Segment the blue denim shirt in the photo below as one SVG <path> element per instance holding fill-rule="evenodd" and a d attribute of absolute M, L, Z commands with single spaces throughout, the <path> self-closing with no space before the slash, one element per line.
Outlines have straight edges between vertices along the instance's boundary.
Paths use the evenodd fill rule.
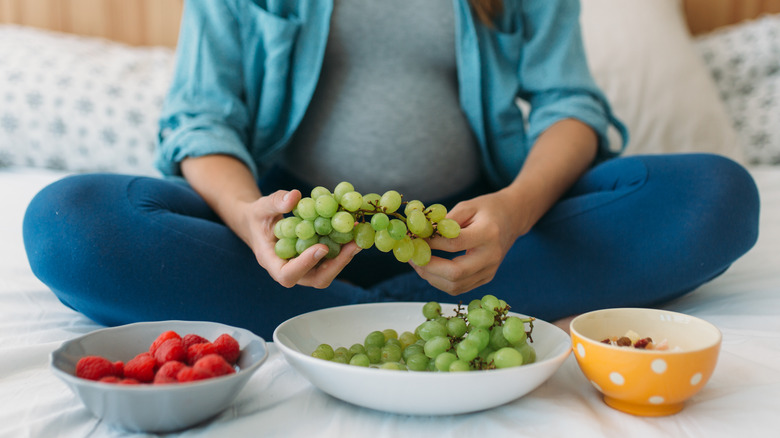
<path fill-rule="evenodd" d="M 177 65 L 161 117 L 157 166 L 165 176 L 180 176 L 179 162 L 186 157 L 213 154 L 227 154 L 242 160 L 258 178 L 272 163 L 274 154 L 286 145 L 303 117 L 317 84 L 328 34 L 333 0 L 193 0 L 185 2 L 177 53 Z M 592 127 L 599 136 L 599 161 L 613 156 L 622 150 L 627 140 L 625 128 L 613 115 L 608 103 L 590 75 L 581 38 L 579 20 L 579 0 L 504 0 L 504 13 L 493 28 L 486 27 L 473 16 L 467 0 L 453 0 L 455 11 L 456 52 L 460 103 L 480 146 L 484 170 L 497 187 L 506 186 L 516 176 L 536 138 L 554 122 L 567 118 L 578 119 Z M 608 144 L 606 132 L 611 123 L 623 134 L 623 144 L 616 147 Z M 530 103 L 530 114 L 524 115 L 517 103 L 518 98 Z"/>

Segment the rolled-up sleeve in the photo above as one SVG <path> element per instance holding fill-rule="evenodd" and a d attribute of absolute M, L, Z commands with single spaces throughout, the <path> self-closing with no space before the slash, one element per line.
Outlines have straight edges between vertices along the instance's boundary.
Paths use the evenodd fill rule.
<path fill-rule="evenodd" d="M 579 18 L 580 9 L 579 0 L 532 0 L 523 3 L 524 22 L 526 39 L 520 66 L 521 89 L 520 97 L 530 103 L 531 111 L 528 118 L 528 135 L 532 141 L 553 124 L 563 119 L 577 119 L 590 126 L 597 134 L 599 141 L 599 159 L 605 159 L 616 155 L 622 151 L 628 139 L 628 134 L 623 124 L 613 115 L 609 104 L 590 73 L 582 40 Z M 617 128 L 622 138 L 621 144 L 610 145 L 607 132 L 611 125 Z"/>
<path fill-rule="evenodd" d="M 249 119 L 247 107 L 243 100 L 244 92 L 240 30 L 230 3 L 221 1 L 189 1 L 185 3 L 176 55 L 176 65 L 169 92 L 164 103 L 160 119 L 159 142 L 156 164 L 164 176 L 180 176 L 180 163 L 184 158 L 215 154 L 231 155 L 242 161 L 256 174 L 256 166 L 247 147 Z"/>

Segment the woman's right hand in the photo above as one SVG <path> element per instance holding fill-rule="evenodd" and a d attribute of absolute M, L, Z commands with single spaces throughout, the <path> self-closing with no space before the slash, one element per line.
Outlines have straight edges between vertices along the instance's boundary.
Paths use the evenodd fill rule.
<path fill-rule="evenodd" d="M 323 244 L 313 245 L 297 257 L 289 260 L 284 260 L 277 256 L 274 249 L 276 238 L 273 232 L 274 224 L 293 209 L 301 198 L 299 190 L 274 192 L 267 196 L 262 195 L 249 169 L 238 159 L 225 155 L 209 155 L 200 157 L 187 157 L 180 163 L 184 177 L 232 231 L 252 249 L 259 264 L 266 269 L 272 278 L 285 287 L 300 285 L 322 288 L 328 287 L 336 277 L 359 250 L 354 241 L 343 246 L 338 256 L 332 259 L 324 259 L 329 249 Z"/>
<path fill-rule="evenodd" d="M 276 255 L 274 248 L 277 239 L 273 232 L 274 225 L 285 214 L 291 212 L 301 198 L 301 194 L 298 190 L 288 191 L 281 190 L 248 203 L 244 203 L 243 207 L 244 226 L 247 231 L 244 238 L 253 250 L 259 264 L 265 268 L 274 280 L 287 288 L 298 284 L 322 289 L 328 287 L 345 266 L 360 249 L 353 241 L 343 246 L 338 256 L 332 259 L 324 259 L 329 250 L 325 244 L 315 244 L 296 257 L 288 260 L 282 259 Z"/>

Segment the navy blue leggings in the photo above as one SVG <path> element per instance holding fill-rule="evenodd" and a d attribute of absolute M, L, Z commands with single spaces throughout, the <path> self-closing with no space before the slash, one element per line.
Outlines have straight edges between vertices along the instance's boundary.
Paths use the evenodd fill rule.
<path fill-rule="evenodd" d="M 100 323 L 110 325 L 161 319 L 211 320 L 247 328 L 269 340 L 276 325 L 297 314 L 330 306 L 391 300 L 465 302 L 489 292 L 509 301 L 515 311 L 550 320 L 598 308 L 621 306 L 653 306 L 679 296 L 718 276 L 754 245 L 758 234 L 759 197 L 753 180 L 742 167 L 720 156 L 700 154 L 630 157 L 611 160 L 590 170 L 549 213 L 511 248 L 493 282 L 454 298 L 430 286 L 407 266 L 374 249 L 360 252 L 343 275 L 343 279 L 322 290 L 299 286 L 288 289 L 279 285 L 258 265 L 252 252 L 186 183 L 105 173 L 70 176 L 43 189 L 30 203 L 24 221 L 24 243 L 34 272 L 65 304 Z M 266 191 L 279 187 L 283 178 L 271 178 L 260 186 Z"/>

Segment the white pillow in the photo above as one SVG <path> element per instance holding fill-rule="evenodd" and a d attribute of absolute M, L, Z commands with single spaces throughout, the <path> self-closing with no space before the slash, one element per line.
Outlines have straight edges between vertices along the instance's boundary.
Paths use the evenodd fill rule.
<path fill-rule="evenodd" d="M 173 50 L 165 48 L 131 47 L 106 40 L 58 33 L 14 25 L 0 25 L 0 153 L 0 167 L 13 165 L 50 168 L 80 172 L 105 171 L 152 175 L 158 174 L 153 165 L 159 114 L 163 99 L 168 87 L 173 64 Z"/>
<path fill-rule="evenodd" d="M 686 25 L 680 0 L 581 0 L 583 37 L 590 67 L 596 81 L 611 102 L 615 113 L 629 128 L 630 140 L 624 155 L 690 152 L 709 152 L 721 154 L 742 162 L 743 156 L 735 131 L 713 82 L 694 44 Z"/>
<path fill-rule="evenodd" d="M 727 110 L 733 119 L 736 130 L 745 149 L 746 161 L 752 164 L 780 164 L 780 13 L 741 23 L 697 38 L 696 44 L 716 83 Z"/>

